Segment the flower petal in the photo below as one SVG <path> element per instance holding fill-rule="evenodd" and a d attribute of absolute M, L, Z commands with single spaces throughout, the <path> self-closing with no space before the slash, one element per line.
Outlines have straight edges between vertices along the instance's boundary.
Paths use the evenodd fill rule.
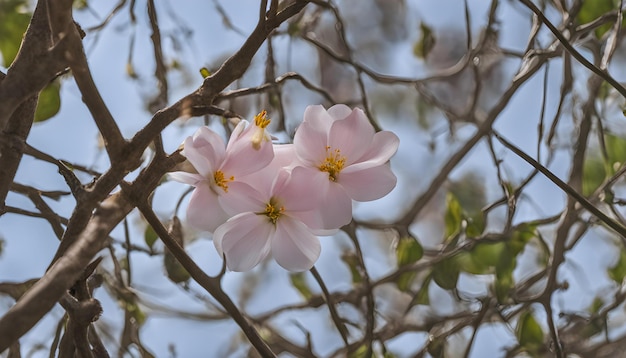
<path fill-rule="evenodd" d="M 274 233 L 275 229 L 273 224 L 264 216 L 254 214 L 250 212 L 246 212 L 233 217 L 216 229 L 213 239 L 217 251 L 225 256 L 227 267 L 233 271 L 248 271 L 254 267 L 267 256 L 270 250 L 270 238 Z"/>
<path fill-rule="evenodd" d="M 369 201 L 378 199 L 386 195 L 394 189 L 397 179 L 390 169 L 389 165 L 384 164 L 378 166 L 340 174 L 339 182 L 349 197 L 354 200 L 359 201 Z"/>
<path fill-rule="evenodd" d="M 271 239 L 271 248 L 272 254 L 276 261 L 284 268 L 290 271 L 305 271 L 310 269 L 318 259 L 321 251 L 321 246 L 318 238 L 310 232 L 306 225 L 294 218 L 284 215 L 276 222 L 276 230 Z"/>
<path fill-rule="evenodd" d="M 207 178 L 211 177 L 214 171 L 221 163 L 224 159 L 225 153 L 224 143 L 221 137 L 207 127 L 200 127 L 193 136 L 186 139 L 184 145 L 183 154 L 200 174 Z"/>
<path fill-rule="evenodd" d="M 269 195 L 264 195 L 251 186 L 245 183 L 244 182 L 229 182 L 229 191 L 220 195 L 218 199 L 225 211 L 231 215 L 234 215 L 245 212 L 254 212 L 263 211 L 265 208 L 265 203 L 269 201 Z"/>
<path fill-rule="evenodd" d="M 344 104 L 335 104 L 327 110 L 328 113 L 332 118 L 337 119 L 343 119 L 347 117 L 352 113 L 352 109 L 346 105 Z"/>
<path fill-rule="evenodd" d="M 179 182 L 194 186 L 197 186 L 199 182 L 206 180 L 205 177 L 201 176 L 200 174 L 181 171 L 173 172 L 168 174 L 169 179 Z"/>
<path fill-rule="evenodd" d="M 226 156 L 220 168 L 224 173 L 235 176 L 236 180 L 240 176 L 244 176 L 255 172 L 265 167 L 271 162 L 274 157 L 273 146 L 272 142 L 268 140 L 262 140 L 256 148 L 253 142 L 253 137 L 257 131 L 264 131 L 264 129 L 258 127 L 254 124 L 249 124 L 238 136 L 235 131 L 231 136 L 226 152 Z M 245 121 L 241 121 L 237 128 L 244 122 Z"/>
<path fill-rule="evenodd" d="M 315 169 L 298 166 L 293 169 L 290 176 L 285 181 L 281 180 L 276 181 L 272 195 L 279 198 L 282 204 L 287 211 L 306 211 L 318 208 L 321 198 L 328 190 L 329 183 L 328 174 Z M 287 174 L 289 172 L 283 171 Z"/>
<path fill-rule="evenodd" d="M 218 197 L 205 182 L 197 186 L 191 196 L 187 211 L 187 220 L 189 224 L 201 230 L 212 232 L 229 218 L 229 216 L 222 208 L 218 200 Z"/>
<path fill-rule="evenodd" d="M 367 153 L 366 153 L 356 161 L 358 162 L 353 165 L 357 165 L 359 169 L 382 165 L 388 161 L 397 151 L 399 144 L 399 138 L 393 133 L 389 131 L 382 131 L 375 134 L 372 142 Z M 341 172 L 353 170 L 350 165 Z"/>
<path fill-rule="evenodd" d="M 355 108 L 348 117 L 334 122 L 330 130 L 328 140 L 328 145 L 334 150 L 339 149 L 341 153 L 346 159 L 346 164 L 350 165 L 367 153 L 374 137 L 375 132 L 373 127 L 361 109 Z"/>
<path fill-rule="evenodd" d="M 320 104 L 315 106 L 308 106 L 305 111 L 303 122 L 296 131 L 294 138 L 294 144 L 297 156 L 305 165 L 315 167 L 319 165 L 324 159 L 326 155 L 326 147 L 328 144 L 328 135 L 331 126 L 334 120 Z"/>
<path fill-rule="evenodd" d="M 289 212 L 289 215 L 296 217 L 313 230 L 332 230 L 340 228 L 345 225 L 349 224 L 352 219 L 352 202 L 350 198 L 346 193 L 342 186 L 331 181 L 327 187 L 325 193 L 316 193 L 320 197 L 319 208 L 308 211 L 297 211 Z"/>

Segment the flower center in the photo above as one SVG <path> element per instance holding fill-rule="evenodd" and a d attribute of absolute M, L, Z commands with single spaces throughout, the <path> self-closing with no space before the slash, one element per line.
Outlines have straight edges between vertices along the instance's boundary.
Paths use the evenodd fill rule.
<path fill-rule="evenodd" d="M 217 186 L 222 188 L 227 194 L 228 190 L 228 182 L 232 181 L 235 179 L 233 175 L 226 179 L 225 175 L 222 171 L 218 170 L 217 170 L 214 175 L 214 179 Z"/>
<path fill-rule="evenodd" d="M 342 169 L 345 165 L 346 159 L 345 157 L 341 155 L 340 149 L 336 149 L 332 150 L 331 146 L 326 146 L 326 157 L 323 163 L 319 166 L 319 170 L 322 171 L 328 172 L 330 181 L 337 181 L 337 176 Z"/>
<path fill-rule="evenodd" d="M 275 199 L 271 198 L 269 203 L 266 204 L 266 208 L 264 213 L 263 214 L 267 216 L 274 225 L 278 219 L 282 214 L 284 212 L 285 208 L 281 206 L 279 206 Z"/>

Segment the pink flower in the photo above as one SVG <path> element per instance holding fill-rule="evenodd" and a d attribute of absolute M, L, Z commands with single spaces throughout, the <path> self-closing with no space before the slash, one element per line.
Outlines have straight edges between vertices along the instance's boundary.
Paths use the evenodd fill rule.
<path fill-rule="evenodd" d="M 217 251 L 225 257 L 227 267 L 233 271 L 246 271 L 252 269 L 270 253 L 281 266 L 290 271 L 303 271 L 311 268 L 319 256 L 321 247 L 314 227 L 308 226 L 307 217 L 301 215 L 318 207 L 318 194 L 309 189 L 321 184 L 310 181 L 315 179 L 311 169 L 297 166 L 291 172 L 284 168 L 280 168 L 282 164 L 289 161 L 289 146 L 277 151 L 277 155 L 273 164 L 247 178 L 256 182 L 258 190 L 239 197 L 237 209 L 241 211 L 216 229 L 212 237 Z"/>
<path fill-rule="evenodd" d="M 193 227 L 211 232 L 233 215 L 229 199 L 254 190 L 238 179 L 266 167 L 273 159 L 273 147 L 265 128 L 269 123 L 264 111 L 255 118 L 255 123 L 248 125 L 248 121 L 241 121 L 234 129 L 227 146 L 219 135 L 206 127 L 201 127 L 192 137 L 188 137 L 184 142 L 183 154 L 195 169 L 197 173 L 181 172 L 169 173 L 172 179 L 195 186 L 187 210 L 187 220 Z"/>
<path fill-rule="evenodd" d="M 322 105 L 306 107 L 303 122 L 295 134 L 294 145 L 298 160 L 304 166 L 316 169 L 316 175 L 326 179 L 315 181 L 323 184 L 314 189 L 322 199 L 321 208 L 318 212 L 310 214 L 326 229 L 338 228 L 349 223 L 352 217 L 351 206 L 351 199 L 358 201 L 369 201 L 381 198 L 390 192 L 396 185 L 396 177 L 391 171 L 387 162 L 395 153 L 399 144 L 398 136 L 388 131 L 376 132 L 361 109 L 352 110 L 344 105 L 335 105 L 326 111 Z"/>

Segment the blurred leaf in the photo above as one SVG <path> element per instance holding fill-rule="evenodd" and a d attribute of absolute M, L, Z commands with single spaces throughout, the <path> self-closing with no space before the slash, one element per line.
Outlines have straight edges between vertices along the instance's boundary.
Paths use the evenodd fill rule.
<path fill-rule="evenodd" d="M 590 156 L 586 158 L 583 164 L 582 192 L 583 196 L 588 196 L 592 194 L 602 183 L 606 177 L 606 173 L 605 166 L 600 158 L 596 155 L 597 156 Z"/>
<path fill-rule="evenodd" d="M 399 240 L 396 252 L 398 267 L 400 267 L 417 262 L 423 255 L 423 248 L 416 239 L 409 237 L 404 237 Z M 396 281 L 399 290 L 404 291 L 408 291 L 416 275 L 416 272 L 410 271 L 401 274 Z"/>
<path fill-rule="evenodd" d="M 468 218 L 467 219 L 467 226 L 465 232 L 468 237 L 473 238 L 479 237 L 485 229 L 485 215 L 481 212 L 479 212 L 474 215 Z"/>
<path fill-rule="evenodd" d="M 477 213 L 481 212 L 483 207 L 486 205 L 485 182 L 483 178 L 478 174 L 474 172 L 467 172 L 459 179 L 451 182 L 449 186 L 449 190 L 457 199 L 460 205 L 470 216 L 474 216 Z"/>
<path fill-rule="evenodd" d="M 520 345 L 531 354 L 538 352 L 544 341 L 544 333 L 541 327 L 537 322 L 531 312 L 525 311 L 520 316 L 517 326 L 517 335 Z"/>
<path fill-rule="evenodd" d="M 458 266 L 460 271 L 478 275 L 481 274 L 485 274 L 489 273 L 490 266 L 484 263 L 473 259 L 471 252 L 461 252 L 455 256 L 455 260 Z"/>
<path fill-rule="evenodd" d="M 342 261 L 347 264 L 351 273 L 352 279 L 352 284 L 359 284 L 363 282 L 363 278 L 358 267 L 359 263 L 358 257 L 354 253 L 346 252 L 341 257 Z"/>
<path fill-rule="evenodd" d="M 371 355 L 368 355 L 368 349 L 367 345 L 363 344 L 364 345 L 359 346 L 359 348 L 352 352 L 347 356 L 350 358 L 362 358 L 371 357 Z"/>
<path fill-rule="evenodd" d="M 54 81 L 49 84 L 40 92 L 36 109 L 34 119 L 35 122 L 42 122 L 52 117 L 57 114 L 60 108 L 61 103 L 60 92 L 60 85 L 58 81 Z"/>
<path fill-rule="evenodd" d="M 208 68 L 204 67 L 202 67 L 199 71 L 203 78 L 206 78 L 210 76 L 211 74 L 210 70 Z"/>
<path fill-rule="evenodd" d="M 154 230 L 151 225 L 147 225 L 145 230 L 144 233 L 144 240 L 147 246 L 151 249 L 153 249 L 153 244 L 157 241 L 158 237 L 158 236 Z"/>
<path fill-rule="evenodd" d="M 182 265 L 178 260 L 169 250 L 165 250 L 163 258 L 163 261 L 167 276 L 172 282 L 177 283 L 184 283 L 188 282 L 191 277 L 189 273 Z"/>
<path fill-rule="evenodd" d="M 459 202 L 454 194 L 449 192 L 446 197 L 446 210 L 444 218 L 445 228 L 445 239 L 449 240 L 456 236 L 460 232 L 462 224 L 462 209 Z"/>
<path fill-rule="evenodd" d="M 604 138 L 608 159 L 608 168 L 611 175 L 615 172 L 614 168 L 620 165 L 626 161 L 626 140 L 618 136 L 610 134 L 605 134 Z"/>
<path fill-rule="evenodd" d="M 500 261 L 503 251 L 506 245 L 504 242 L 497 242 L 493 243 L 487 242 L 476 244 L 471 253 L 471 257 L 474 262 L 478 264 L 479 263 L 483 265 L 494 267 L 498 265 Z"/>
<path fill-rule="evenodd" d="M 506 245 L 505 245 L 502 250 L 496 265 L 496 278 L 494 286 L 496 297 L 499 303 L 503 304 L 508 301 L 510 292 L 514 285 L 513 272 L 516 266 L 517 260 L 516 255 L 510 246 L 510 242 Z"/>
<path fill-rule="evenodd" d="M 608 273 L 609 277 L 613 280 L 619 285 L 621 285 L 623 281 L 626 276 L 626 251 L 621 250 L 618 260 L 613 267 L 608 268 Z"/>
<path fill-rule="evenodd" d="M 87 0 L 74 0 L 73 5 L 74 8 L 78 10 L 82 10 L 88 7 L 88 3 Z"/>
<path fill-rule="evenodd" d="M 581 2 L 582 5 L 580 10 L 577 15 L 577 20 L 580 24 L 584 24 L 590 22 L 612 10 L 617 10 L 619 4 L 619 0 L 586 0 Z M 595 29 L 595 34 L 599 39 L 608 31 L 610 30 L 614 23 L 610 22 Z"/>
<path fill-rule="evenodd" d="M 460 273 L 460 270 L 457 262 L 454 257 L 453 257 L 442 260 L 434 265 L 432 273 L 433 279 L 437 285 L 444 289 L 449 290 L 456 288 L 456 287 Z"/>
<path fill-rule="evenodd" d="M 411 304 L 411 306 L 416 305 L 430 305 L 429 294 L 429 288 L 432 278 L 432 276 L 428 276 L 424 281 L 422 285 L 413 300 Z"/>
<path fill-rule="evenodd" d="M 516 229 L 513 233 L 508 243 L 508 247 L 512 250 L 511 252 L 513 256 L 516 256 L 523 251 L 526 245 L 530 240 L 536 236 L 536 225 L 534 224 L 523 223 L 523 224 L 518 225 Z"/>
<path fill-rule="evenodd" d="M 421 36 L 416 42 L 413 47 L 413 52 L 415 56 L 422 59 L 426 58 L 435 45 L 436 41 L 434 34 L 432 30 L 429 26 L 422 22 L 420 25 Z"/>
<path fill-rule="evenodd" d="M 590 153 L 586 158 L 583 167 L 583 195 L 587 196 L 590 195 L 602 184 L 606 177 L 615 174 L 616 168 L 626 161 L 626 140 L 618 136 L 608 133 L 603 136 L 606 153 L 606 159 L 598 153 Z"/>
<path fill-rule="evenodd" d="M 147 316 L 140 308 L 136 302 L 126 302 L 125 307 L 126 311 L 134 318 L 137 324 L 137 326 L 142 326 L 145 322 L 147 318 Z"/>
<path fill-rule="evenodd" d="M 428 344 L 427 349 L 428 353 L 434 358 L 442 358 L 444 357 L 445 347 L 445 339 L 441 337 L 434 337 Z"/>
<path fill-rule="evenodd" d="M 293 287 L 298 290 L 298 291 L 306 300 L 310 299 L 313 295 L 306 281 L 305 272 L 299 272 L 297 273 L 290 273 L 290 280 Z"/>
<path fill-rule="evenodd" d="M 397 262 L 400 267 L 405 265 L 414 263 L 421 259 L 423 255 L 423 249 L 419 242 L 415 239 L 411 237 L 404 237 L 399 240 L 396 251 Z"/>
<path fill-rule="evenodd" d="M 164 249 L 164 266 L 166 270 L 167 277 L 174 283 L 186 283 L 191 277 L 189 273 L 167 247 Z M 182 225 L 178 217 L 174 216 L 167 231 L 172 238 L 182 247 L 184 247 L 184 234 L 182 229 Z"/>
<path fill-rule="evenodd" d="M 593 314 L 598 313 L 600 310 L 605 304 L 604 300 L 600 297 L 595 297 L 588 309 L 589 312 Z"/>
<path fill-rule="evenodd" d="M 18 52 L 24 34 L 30 21 L 31 15 L 28 11 L 28 2 L 24 0 L 2 0 L 0 3 L 0 52 L 2 56 L 2 65 L 8 67 L 14 60 Z"/>

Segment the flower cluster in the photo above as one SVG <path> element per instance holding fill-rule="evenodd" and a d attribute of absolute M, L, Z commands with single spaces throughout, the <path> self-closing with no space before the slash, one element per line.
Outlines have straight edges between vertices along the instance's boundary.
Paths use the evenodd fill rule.
<path fill-rule="evenodd" d="M 303 271 L 311 268 L 319 256 L 321 248 L 317 235 L 330 235 L 352 220 L 352 200 L 369 201 L 383 197 L 395 187 L 396 179 L 387 162 L 397 149 L 399 141 L 396 135 L 387 131 L 376 132 L 362 111 L 338 104 L 326 110 L 320 105 L 307 107 L 302 123 L 296 132 L 293 144 L 273 144 L 266 128 L 270 122 L 264 111 L 255 117 L 254 122 L 241 121 L 233 131 L 227 145 L 218 134 L 204 126 L 184 142 L 183 154 L 196 172 L 175 172 L 170 174 L 172 179 L 194 186 L 187 211 L 187 220 L 193 227 L 213 233 L 213 241 L 218 252 L 225 257 L 227 267 L 233 271 L 248 271 L 270 254 L 281 266 L 290 271 Z"/>

